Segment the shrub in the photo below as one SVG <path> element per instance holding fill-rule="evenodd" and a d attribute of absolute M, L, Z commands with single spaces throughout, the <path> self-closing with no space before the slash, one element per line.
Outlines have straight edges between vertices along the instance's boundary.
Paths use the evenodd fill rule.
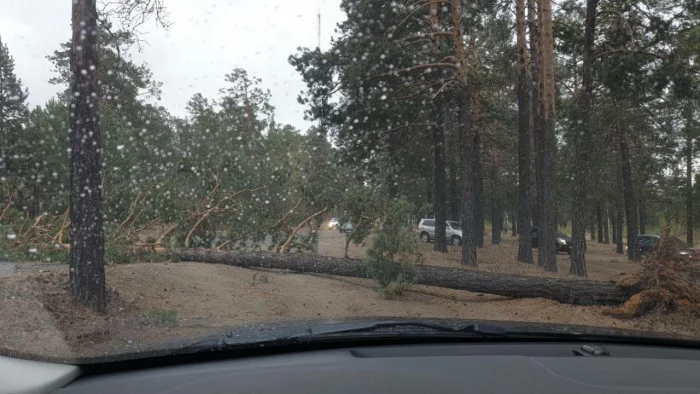
<path fill-rule="evenodd" d="M 171 310 L 155 310 L 150 312 L 149 316 L 153 323 L 158 326 L 173 327 L 177 326 L 178 322 L 178 316 L 177 311 Z"/>
<path fill-rule="evenodd" d="M 367 264 L 370 276 L 379 284 L 381 293 L 388 298 L 400 295 L 415 282 L 416 265 L 421 263 L 422 257 L 415 239 L 415 234 L 404 224 L 402 219 L 415 210 L 412 204 L 402 200 L 398 200 L 391 205 L 382 224 L 374 234 L 372 246 L 367 252 Z"/>

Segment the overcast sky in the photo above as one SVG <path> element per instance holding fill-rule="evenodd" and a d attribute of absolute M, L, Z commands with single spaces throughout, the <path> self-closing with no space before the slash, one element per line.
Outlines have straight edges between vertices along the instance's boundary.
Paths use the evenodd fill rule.
<path fill-rule="evenodd" d="M 316 47 L 317 11 L 321 12 L 321 46 L 327 48 L 334 28 L 344 17 L 339 7 L 339 0 L 166 0 L 170 20 L 173 24 L 167 31 L 151 26 L 144 28 L 144 38 L 149 42 L 140 53 L 134 53 L 135 60 L 148 63 L 156 80 L 163 82 L 163 93 L 160 103 L 173 114 L 183 116 L 187 100 L 195 93 L 200 92 L 206 97 L 215 98 L 223 84 L 224 75 L 238 66 L 263 79 L 263 86 L 272 91 L 272 103 L 276 108 L 276 121 L 283 123 L 289 123 L 303 130 L 309 125 L 303 118 L 304 107 L 296 102 L 297 94 L 305 88 L 300 77 L 287 61 L 289 55 L 296 52 L 297 47 Z M 45 57 L 70 38 L 71 0 L 0 0 L 0 36 L 15 60 L 15 71 L 30 92 L 29 102 L 32 107 L 44 103 L 62 88 L 47 83 L 52 74 L 52 65 Z"/>

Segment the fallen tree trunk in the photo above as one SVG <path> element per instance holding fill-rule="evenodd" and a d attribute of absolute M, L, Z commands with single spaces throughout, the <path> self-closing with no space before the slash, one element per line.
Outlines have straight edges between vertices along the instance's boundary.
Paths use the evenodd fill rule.
<path fill-rule="evenodd" d="M 586 280 L 569 280 L 490 273 L 465 269 L 422 265 L 417 268 L 417 284 L 498 295 L 516 298 L 545 298 L 568 304 L 587 305 L 621 305 L 634 293 L 634 289 L 617 287 L 615 283 Z M 367 267 L 362 261 L 313 255 L 246 254 L 216 251 L 208 249 L 175 249 L 170 251 L 171 255 L 181 261 L 188 261 L 228 265 L 246 268 L 260 268 L 289 270 L 304 273 L 312 273 L 361 278 L 369 278 Z"/>

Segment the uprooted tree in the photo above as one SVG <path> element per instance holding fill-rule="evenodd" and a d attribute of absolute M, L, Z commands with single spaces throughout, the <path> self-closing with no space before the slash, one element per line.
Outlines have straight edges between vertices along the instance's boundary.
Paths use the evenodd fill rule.
<path fill-rule="evenodd" d="M 642 270 L 637 274 L 630 274 L 622 275 L 618 282 L 619 288 L 634 289 L 636 293 L 620 307 L 609 311 L 611 315 L 624 318 L 631 318 L 655 311 L 667 312 L 681 305 L 700 305 L 700 266 L 689 259 L 688 252 L 685 245 L 676 238 L 669 236 L 669 231 L 667 227 L 663 232 L 660 242 L 652 253 L 642 261 Z"/>

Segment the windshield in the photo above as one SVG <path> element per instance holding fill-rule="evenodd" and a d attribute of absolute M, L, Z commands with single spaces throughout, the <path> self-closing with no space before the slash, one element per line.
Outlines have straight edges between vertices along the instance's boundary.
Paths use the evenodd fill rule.
<path fill-rule="evenodd" d="M 640 233 L 677 238 L 696 247 L 699 216 L 700 16 L 692 3 L 523 0 L 504 2 L 409 0 L 205 1 L 147 0 L 0 1 L 0 353 L 61 359 L 122 356 L 137 358 L 144 349 L 175 349 L 181 341 L 257 325 L 381 318 L 491 320 L 652 330 L 656 335 L 700 338 L 699 284 L 689 272 L 697 266 L 700 254 L 651 252 L 636 240 Z M 642 306 L 616 283 L 669 298 Z M 492 279 L 476 282 L 468 273 L 476 271 Z M 532 284 L 543 277 L 549 280 L 546 290 Z M 439 223 L 460 230 L 447 233 Z M 573 242 L 556 241 L 570 233 Z"/>

